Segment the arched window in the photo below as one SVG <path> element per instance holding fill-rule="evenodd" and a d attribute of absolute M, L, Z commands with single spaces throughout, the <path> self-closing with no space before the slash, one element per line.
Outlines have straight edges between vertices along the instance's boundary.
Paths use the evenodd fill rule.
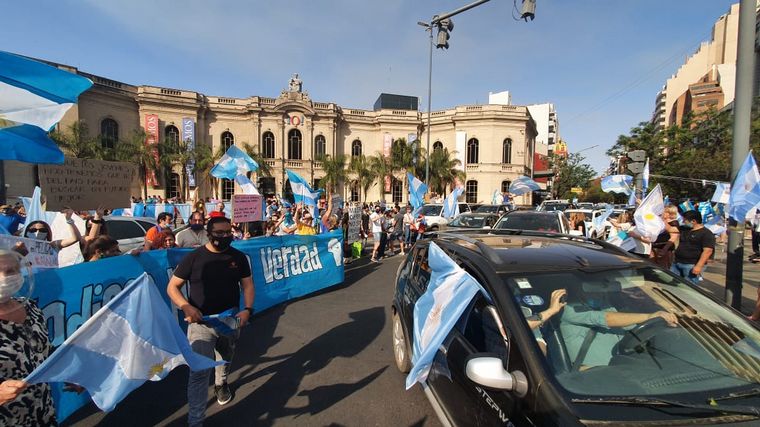
<path fill-rule="evenodd" d="M 174 198 L 180 196 L 180 178 L 179 174 L 175 173 L 171 173 L 170 180 L 170 184 L 167 190 L 167 198 Z"/>
<path fill-rule="evenodd" d="M 180 136 L 179 137 L 179 132 L 178 128 L 173 125 L 169 125 L 165 127 L 165 132 L 164 136 L 165 140 L 166 141 L 172 144 L 178 144 Z"/>
<path fill-rule="evenodd" d="M 475 138 L 473 138 L 468 141 L 466 151 L 467 149 L 466 158 L 466 164 L 477 164 L 479 160 L 479 141 Z"/>
<path fill-rule="evenodd" d="M 105 148 L 113 149 L 118 141 L 118 124 L 115 120 L 108 118 L 101 121 L 100 132 L 100 136 L 102 147 Z"/>
<path fill-rule="evenodd" d="M 273 133 L 268 131 L 263 134 L 262 139 L 262 154 L 264 158 L 275 158 L 275 139 Z"/>
<path fill-rule="evenodd" d="M 392 183 L 392 199 L 393 203 L 401 203 L 403 195 L 403 185 L 402 181 L 394 177 Z"/>
<path fill-rule="evenodd" d="M 440 141 L 436 141 L 433 145 L 433 151 L 439 151 L 443 150 L 443 143 Z"/>
<path fill-rule="evenodd" d="M 509 192 L 509 188 L 511 184 L 511 181 L 507 180 L 503 180 L 501 184 L 501 192 L 503 193 L 507 193 Z"/>
<path fill-rule="evenodd" d="M 477 203 L 478 199 L 478 182 L 474 180 L 470 180 L 466 182 L 465 192 L 466 196 L 466 203 Z"/>
<path fill-rule="evenodd" d="M 231 147 L 234 143 L 234 137 L 232 133 L 228 131 L 226 131 L 221 134 L 221 144 L 225 151 Z"/>
<path fill-rule="evenodd" d="M 291 203 L 294 202 L 294 198 L 292 190 L 289 179 L 286 179 L 285 184 L 283 188 L 283 198 Z"/>
<path fill-rule="evenodd" d="M 322 135 L 316 135 L 314 143 L 314 154 L 313 158 L 316 159 L 323 157 L 326 153 L 326 138 Z"/>
<path fill-rule="evenodd" d="M 352 158 L 353 157 L 358 157 L 362 155 L 362 142 L 357 139 L 352 142 L 351 151 Z"/>
<path fill-rule="evenodd" d="M 221 182 L 221 195 L 223 200 L 230 200 L 234 192 L 234 180 L 230 180 L 222 177 Z M 234 143 L 234 136 L 230 131 L 226 131 L 221 134 L 221 145 L 225 151 L 231 147 Z"/>
<path fill-rule="evenodd" d="M 350 201 L 353 202 L 359 202 L 360 200 L 359 185 L 358 181 L 353 181 L 350 186 Z"/>
<path fill-rule="evenodd" d="M 512 141 L 510 138 L 506 138 L 503 142 L 503 148 L 502 163 L 508 164 L 513 162 L 511 160 L 512 148 Z"/>
<path fill-rule="evenodd" d="M 291 129 L 288 133 L 288 159 L 298 160 L 302 159 L 302 139 L 301 132 L 297 129 Z"/>

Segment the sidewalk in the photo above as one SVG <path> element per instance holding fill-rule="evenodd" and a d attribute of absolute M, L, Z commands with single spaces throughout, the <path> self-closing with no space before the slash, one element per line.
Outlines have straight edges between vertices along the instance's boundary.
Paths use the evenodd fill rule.
<path fill-rule="evenodd" d="M 726 267 L 725 262 L 727 254 L 725 244 L 718 244 L 716 247 L 715 260 L 710 262 L 703 273 L 704 281 L 700 282 L 700 286 L 721 300 L 725 300 Z M 741 311 L 746 314 L 750 314 L 754 309 L 756 303 L 757 297 L 758 286 L 760 286 L 760 263 L 749 262 L 747 258 L 752 252 L 749 240 L 745 239 L 743 270 L 742 303 L 742 307 Z"/>

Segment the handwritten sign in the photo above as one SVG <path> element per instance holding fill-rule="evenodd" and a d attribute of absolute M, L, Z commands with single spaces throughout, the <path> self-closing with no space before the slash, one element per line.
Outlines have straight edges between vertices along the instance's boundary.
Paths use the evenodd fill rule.
<path fill-rule="evenodd" d="M 232 196 L 232 221 L 238 223 L 257 221 L 263 221 L 262 201 L 263 199 L 261 195 L 236 194 Z"/>
<path fill-rule="evenodd" d="M 350 244 L 360 239 L 360 233 L 361 217 L 362 211 L 360 207 L 352 206 L 348 208 L 349 216 L 349 223 L 347 235 L 347 243 Z"/>
<path fill-rule="evenodd" d="M 94 209 L 100 205 L 110 209 L 128 207 L 133 183 L 137 177 L 136 166 L 129 163 L 73 158 L 67 157 L 63 165 L 39 165 L 39 172 L 40 185 L 47 202 L 47 210 L 55 211 L 70 207 L 76 210 Z"/>
<path fill-rule="evenodd" d="M 23 259 L 29 262 L 33 268 L 58 268 L 58 252 L 46 241 L 19 237 L 7 235 L 0 235 L 0 248 L 8 250 L 13 250 L 18 243 L 23 243 L 29 253 Z"/>

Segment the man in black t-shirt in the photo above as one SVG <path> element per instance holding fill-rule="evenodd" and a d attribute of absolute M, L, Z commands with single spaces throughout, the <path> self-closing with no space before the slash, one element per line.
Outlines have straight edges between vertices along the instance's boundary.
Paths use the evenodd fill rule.
<path fill-rule="evenodd" d="M 180 262 L 168 284 L 167 292 L 172 302 L 182 310 L 188 323 L 188 339 L 193 351 L 214 360 L 223 359 L 226 363 L 215 368 L 215 392 L 218 404 L 223 405 L 232 400 L 232 394 L 227 383 L 227 376 L 239 332 L 238 328 L 246 325 L 253 311 L 254 289 L 249 262 L 245 254 L 229 246 L 233 238 L 230 219 L 223 217 L 214 217 L 209 220 L 206 227 L 209 242 L 189 254 Z M 200 371 L 190 371 L 188 385 L 188 425 L 199 426 L 203 423 L 208 395 L 208 380 L 210 369 Z M 230 309 L 234 310 L 238 325 L 232 328 L 216 328 L 203 321 L 204 316 L 222 313 Z M 189 282 L 187 299 L 183 296 L 181 289 L 185 282 Z M 241 287 L 243 293 L 245 308 L 240 312 L 239 307 Z"/>
<path fill-rule="evenodd" d="M 698 281 L 703 269 L 714 250 L 715 246 L 715 238 L 712 232 L 704 227 L 702 223 L 702 217 L 699 212 L 693 210 L 682 213 L 683 222 L 680 228 L 680 238 L 679 245 L 675 252 L 675 260 L 670 270 L 694 283 Z"/>

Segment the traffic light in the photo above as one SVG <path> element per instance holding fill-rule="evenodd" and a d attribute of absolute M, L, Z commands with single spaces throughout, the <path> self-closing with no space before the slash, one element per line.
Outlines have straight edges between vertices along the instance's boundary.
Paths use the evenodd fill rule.
<path fill-rule="evenodd" d="M 437 23 L 438 30 L 436 48 L 448 49 L 449 47 L 448 41 L 450 37 L 450 31 L 452 31 L 454 27 L 453 20 L 449 19 L 443 19 Z"/>
<path fill-rule="evenodd" d="M 646 152 L 643 150 L 635 150 L 627 153 L 626 166 L 629 171 L 634 174 L 642 173 L 645 165 L 646 157 Z"/>
<path fill-rule="evenodd" d="M 521 15 L 520 17 L 527 22 L 529 17 L 531 21 L 535 19 L 536 0 L 523 0 Z"/>

